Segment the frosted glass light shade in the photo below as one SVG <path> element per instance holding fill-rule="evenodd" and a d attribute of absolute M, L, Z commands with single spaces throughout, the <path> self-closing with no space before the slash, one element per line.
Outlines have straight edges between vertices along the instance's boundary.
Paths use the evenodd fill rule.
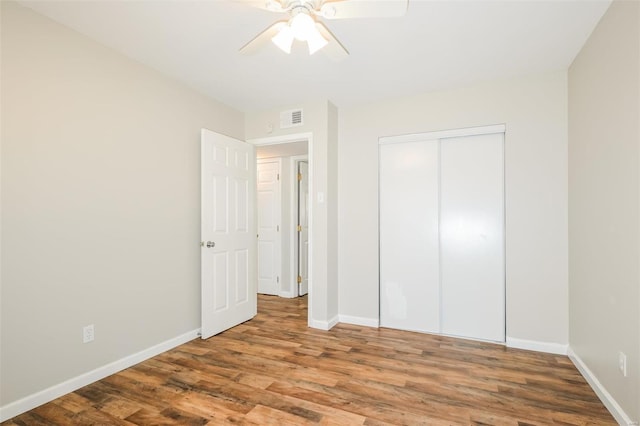
<path fill-rule="evenodd" d="M 298 40 L 303 41 L 307 41 L 309 37 L 316 31 L 314 19 L 306 13 L 299 13 L 291 19 L 289 24 L 293 33 L 294 37 Z"/>
<path fill-rule="evenodd" d="M 273 43 L 277 46 L 282 50 L 288 54 L 290 54 L 293 41 L 294 37 L 293 33 L 291 29 L 288 25 L 284 25 L 278 33 L 271 39 Z"/>
<path fill-rule="evenodd" d="M 328 44 L 328 41 L 322 36 L 318 30 L 314 26 L 314 32 L 308 37 L 307 41 L 310 55 L 314 54 L 316 52 L 321 49 Z"/>

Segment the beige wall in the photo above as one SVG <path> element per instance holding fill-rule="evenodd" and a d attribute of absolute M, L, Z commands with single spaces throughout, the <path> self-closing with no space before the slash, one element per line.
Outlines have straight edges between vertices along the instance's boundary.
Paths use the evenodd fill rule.
<path fill-rule="evenodd" d="M 569 225 L 570 317 L 570 346 L 627 414 L 637 422 L 640 418 L 640 273 L 639 269 L 640 247 L 640 165 L 639 161 L 640 149 L 640 2 L 615 0 L 571 66 L 569 73 Z M 626 352 L 630 377 L 624 378 L 618 370 L 618 351 Z"/>
<path fill-rule="evenodd" d="M 319 101 L 261 111 L 250 112 L 245 115 L 245 133 L 248 141 L 265 138 L 276 138 L 301 133 L 312 133 L 313 137 L 310 149 L 310 160 L 312 164 L 312 180 L 311 185 L 312 215 L 311 292 L 311 312 L 310 325 L 321 328 L 326 328 L 336 321 L 338 313 L 337 274 L 337 228 L 333 225 L 336 224 L 338 195 L 337 182 L 335 175 L 337 168 L 337 110 L 329 101 Z M 294 108 L 302 108 L 304 112 L 303 126 L 284 129 L 279 129 L 279 113 Z M 318 193 L 324 194 L 324 202 L 320 203 L 317 198 Z"/>
<path fill-rule="evenodd" d="M 479 84 L 454 90 L 443 91 L 340 109 L 339 176 L 340 197 L 339 202 L 339 283 L 340 314 L 370 320 L 377 320 L 379 315 L 378 249 L 378 137 L 506 123 L 506 221 L 507 337 L 512 340 L 550 344 L 552 348 L 561 349 L 568 341 L 567 212 L 567 84 L 565 71 L 541 75 Z"/>
<path fill-rule="evenodd" d="M 1 365 L 0 406 L 200 327 L 199 219 L 200 127 L 204 127 L 239 138 L 244 137 L 243 114 L 199 95 L 153 71 L 12 2 L 2 1 L 2 134 L 2 236 Z M 95 323 L 95 342 L 82 344 L 82 326 Z"/>

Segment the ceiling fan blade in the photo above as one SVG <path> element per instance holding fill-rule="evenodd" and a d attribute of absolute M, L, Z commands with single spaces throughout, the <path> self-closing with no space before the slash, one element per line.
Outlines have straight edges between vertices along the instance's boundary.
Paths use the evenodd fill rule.
<path fill-rule="evenodd" d="M 340 61 L 348 57 L 349 53 L 347 50 L 338 40 L 324 24 L 320 22 L 316 22 L 316 26 L 318 30 L 321 34 L 329 43 L 320 50 L 331 59 L 335 61 Z"/>
<path fill-rule="evenodd" d="M 324 18 L 329 19 L 369 18 L 401 17 L 405 15 L 408 7 L 408 0 L 340 0 L 336 1 L 328 0 L 322 5 L 318 14 Z"/>
<path fill-rule="evenodd" d="M 284 12 L 287 10 L 283 6 L 282 2 L 279 0 L 232 0 L 236 2 L 244 4 L 248 6 L 265 10 L 276 12 Z"/>
<path fill-rule="evenodd" d="M 259 34 L 246 44 L 239 50 L 241 54 L 248 55 L 253 54 L 269 42 L 280 30 L 283 26 L 287 25 L 287 21 L 279 21 L 269 27 Z"/>

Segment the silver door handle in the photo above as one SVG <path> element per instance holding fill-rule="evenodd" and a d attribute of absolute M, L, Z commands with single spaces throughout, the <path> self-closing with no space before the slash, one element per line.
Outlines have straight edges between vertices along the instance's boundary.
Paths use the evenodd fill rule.
<path fill-rule="evenodd" d="M 207 248 L 211 248 L 215 247 L 215 242 L 209 241 L 207 241 L 206 246 Z"/>

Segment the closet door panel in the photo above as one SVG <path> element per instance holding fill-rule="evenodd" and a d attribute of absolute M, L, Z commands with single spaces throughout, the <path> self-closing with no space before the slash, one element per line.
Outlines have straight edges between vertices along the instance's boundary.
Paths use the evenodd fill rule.
<path fill-rule="evenodd" d="M 503 342 L 505 338 L 504 207 L 503 134 L 484 135 L 445 139 L 441 140 L 440 166 L 441 180 L 440 213 L 440 250 L 442 313 L 441 332 L 444 334 Z"/>
<path fill-rule="evenodd" d="M 439 288 L 438 209 L 438 141 L 427 141 L 380 145 L 380 316 L 381 326 L 414 331 L 439 332 L 440 303 Z"/>

